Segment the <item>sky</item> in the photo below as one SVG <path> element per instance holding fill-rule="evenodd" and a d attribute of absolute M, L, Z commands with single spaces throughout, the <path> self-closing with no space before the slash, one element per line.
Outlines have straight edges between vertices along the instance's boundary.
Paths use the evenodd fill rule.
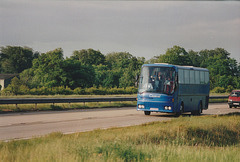
<path fill-rule="evenodd" d="M 105 55 L 112 52 L 128 52 L 134 56 L 139 57 L 145 57 L 147 60 L 165 53 L 168 48 L 172 48 L 175 45 L 185 48 L 186 51 L 191 50 L 198 51 L 208 49 L 223 48 L 232 54 L 229 56 L 236 59 L 240 63 L 240 1 L 199 1 L 195 2 L 189 1 L 91 1 L 87 1 L 41 0 L 1 0 L 0 5 L 0 46 L 26 46 L 30 47 L 35 51 L 43 53 L 59 48 L 63 49 L 65 57 L 70 57 L 74 50 L 78 50 L 91 48 L 99 51 Z"/>

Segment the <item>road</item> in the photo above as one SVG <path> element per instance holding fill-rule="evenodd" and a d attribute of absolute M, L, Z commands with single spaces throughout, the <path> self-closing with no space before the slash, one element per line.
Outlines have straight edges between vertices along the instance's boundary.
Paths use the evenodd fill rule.
<path fill-rule="evenodd" d="M 90 131 L 96 129 L 105 129 L 113 127 L 123 127 L 135 125 L 139 125 L 145 123 L 156 121 L 160 121 L 169 120 L 175 118 L 173 114 L 153 113 L 149 116 L 145 116 L 142 111 L 136 111 L 135 107 L 127 107 L 125 108 L 115 108 L 97 109 L 79 110 L 63 111 L 41 112 L 0 114 L 0 140 L 6 141 L 13 139 L 21 139 L 30 138 L 34 137 L 48 134 L 54 132 L 62 132 L 66 134 L 78 132 Z M 210 104 L 208 110 L 203 111 L 203 115 L 220 114 L 226 114 L 232 112 L 240 112 L 240 108 L 235 108 L 229 109 L 227 104 L 225 103 L 223 104 Z"/>

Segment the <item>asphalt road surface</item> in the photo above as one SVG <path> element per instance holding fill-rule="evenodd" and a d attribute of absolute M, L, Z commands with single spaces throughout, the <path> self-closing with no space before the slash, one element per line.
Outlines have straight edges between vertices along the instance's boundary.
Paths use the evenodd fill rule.
<path fill-rule="evenodd" d="M 158 113 L 153 113 L 149 116 L 145 116 L 142 111 L 136 111 L 136 107 L 128 107 L 124 108 L 115 108 L 97 109 L 79 110 L 63 111 L 41 112 L 0 114 L 0 140 L 6 141 L 13 139 L 19 139 L 30 138 L 48 134 L 54 132 L 61 132 L 65 134 L 71 133 L 78 132 L 90 131 L 96 129 L 105 129 L 115 127 L 123 127 L 135 125 L 139 125 L 145 123 L 156 121 L 160 121 L 169 120 L 176 117 L 172 114 Z M 233 112 L 240 112 L 240 108 L 234 108 L 230 109 L 226 103 L 222 104 L 210 104 L 209 109 L 203 111 L 203 115 L 220 114 L 225 114 Z"/>

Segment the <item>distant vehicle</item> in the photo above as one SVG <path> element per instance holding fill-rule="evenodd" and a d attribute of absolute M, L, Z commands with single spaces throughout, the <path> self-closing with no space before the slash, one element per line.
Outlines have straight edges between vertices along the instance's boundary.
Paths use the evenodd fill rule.
<path fill-rule="evenodd" d="M 203 109 L 208 109 L 209 95 L 210 84 L 209 83 L 209 73 L 208 69 L 189 66 L 182 66 L 167 64 L 144 64 L 142 67 L 140 76 L 139 77 L 139 85 L 137 101 L 137 111 L 144 111 L 144 115 L 149 115 L 153 112 L 175 113 L 177 117 L 178 116 L 185 112 L 190 112 L 195 115 L 201 114 Z"/>
<path fill-rule="evenodd" d="M 233 90 L 229 96 L 228 101 L 229 108 L 236 107 L 234 108 L 240 107 L 240 90 Z"/>

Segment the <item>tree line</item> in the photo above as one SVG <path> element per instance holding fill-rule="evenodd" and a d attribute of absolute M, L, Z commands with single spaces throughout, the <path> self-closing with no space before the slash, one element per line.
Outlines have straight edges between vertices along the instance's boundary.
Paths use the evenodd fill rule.
<path fill-rule="evenodd" d="M 128 52 L 114 52 L 104 55 L 99 50 L 89 49 L 75 50 L 70 57 L 64 58 L 62 49 L 60 48 L 44 53 L 35 52 L 33 49 L 27 47 L 11 46 L 0 47 L 0 73 L 3 74 L 15 73 L 19 74 L 19 77 L 14 79 L 10 85 L 2 91 L 18 94 L 13 90 L 17 87 L 21 87 L 19 91 L 21 92 L 25 90 L 23 94 L 28 93 L 32 90 L 57 87 L 65 87 L 63 88 L 74 90 L 78 88 L 83 89 L 89 88 L 102 89 L 120 88 L 125 89 L 128 87 L 134 87 L 136 82 L 136 76 L 139 75 L 141 67 L 144 63 L 166 63 L 199 67 L 208 68 L 210 72 L 210 77 L 211 89 L 217 91 L 229 91 L 236 88 L 240 88 L 240 80 L 239 76 L 240 72 L 240 64 L 234 59 L 230 57 L 230 53 L 222 48 L 217 48 L 213 50 L 202 50 L 198 52 L 192 50 L 186 51 L 183 47 L 175 46 L 166 50 L 166 53 L 156 56 L 149 60 L 147 60 L 143 57 L 136 57 Z"/>

